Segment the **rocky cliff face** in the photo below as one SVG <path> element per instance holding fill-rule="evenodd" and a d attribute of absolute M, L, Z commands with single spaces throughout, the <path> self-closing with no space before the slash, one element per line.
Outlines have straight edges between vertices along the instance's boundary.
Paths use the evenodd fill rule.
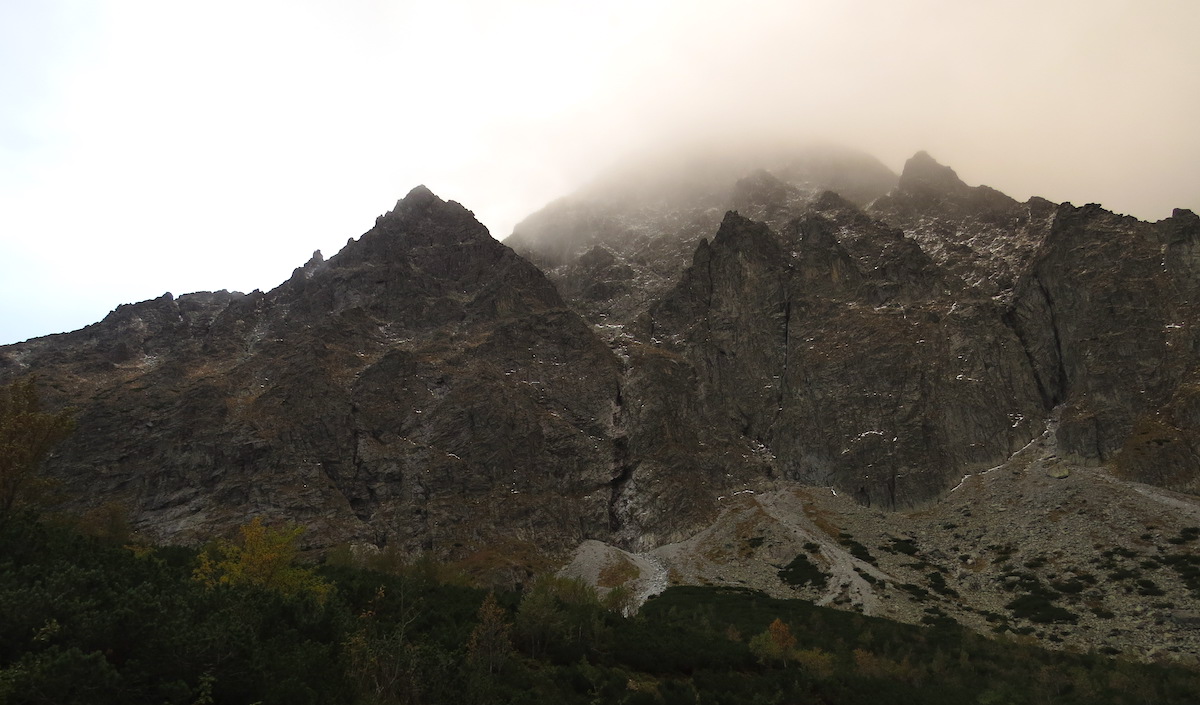
<path fill-rule="evenodd" d="M 683 539 L 717 515 L 717 497 L 782 481 L 830 487 L 866 506 L 896 510 L 923 505 L 941 496 L 965 474 L 998 465 L 1054 422 L 1057 449 L 1079 462 L 1111 463 L 1124 477 L 1195 492 L 1200 461 L 1195 302 L 1200 291 L 1200 219 L 1186 210 L 1154 225 L 1087 207 L 1015 201 L 989 188 L 967 186 L 948 168 L 919 153 L 885 196 L 886 175 L 868 161 L 787 161 L 743 172 L 712 170 L 679 187 L 662 180 L 635 200 L 619 200 L 616 186 L 567 199 L 534 216 L 510 240 L 556 276 L 563 293 L 535 265 L 492 238 L 464 207 L 417 188 L 328 262 L 318 253 L 273 292 L 189 294 L 120 307 L 102 322 L 78 331 L 0 348 L 0 381 L 38 373 L 51 403 L 79 406 L 79 428 L 49 467 L 87 504 L 116 500 L 130 508 L 139 527 L 157 537 L 187 540 L 266 514 L 307 523 L 316 542 L 365 541 L 462 556 L 505 538 L 553 554 L 590 537 L 636 549 Z M 854 201 L 817 187 L 838 180 Z"/>
<path fill-rule="evenodd" d="M 199 294 L 123 306 L 100 323 L 67 335 L 32 340 L 0 350 L 0 369 L 5 378 L 36 372 L 54 400 L 79 405 L 78 431 L 59 449 L 50 470 L 86 501 L 119 500 L 130 508 L 140 528 L 162 539 L 202 537 L 262 513 L 309 524 L 315 541 L 361 540 L 448 553 L 467 551 L 500 534 L 557 547 L 609 531 L 610 482 L 617 470 L 614 416 L 618 413 L 620 361 L 564 303 L 542 273 L 489 235 L 462 206 L 442 201 L 422 187 L 414 190 L 368 232 L 327 262 L 317 257 L 268 294 Z"/>
<path fill-rule="evenodd" d="M 1110 213 L 1093 204 L 1079 209 L 1064 204 L 1056 214 L 1053 226 L 1032 264 L 1017 285 L 1013 315 L 1014 326 L 1028 342 L 1040 387 L 1050 403 L 1062 404 L 1059 438 L 1067 451 L 1093 461 L 1110 461 L 1125 444 L 1135 423 L 1153 423 L 1172 399 L 1181 401 L 1189 395 L 1184 382 L 1194 376 L 1196 368 L 1196 313 L 1192 285 L 1197 272 L 1191 259 L 1182 253 L 1200 236 L 1196 216 L 1182 212 L 1153 225 Z M 1175 486 L 1196 489 L 1194 477 Z M 1153 470 L 1150 475 L 1138 478 L 1154 481 Z M 1175 422 L 1187 426 L 1182 416 Z"/>
<path fill-rule="evenodd" d="M 689 366 L 704 424 L 763 449 L 773 474 L 854 493 L 865 505 L 910 506 L 939 495 L 966 471 L 997 465 L 1054 421 L 1059 450 L 1083 462 L 1116 462 L 1126 477 L 1194 492 L 1198 451 L 1189 409 L 1194 371 L 1196 216 L 1184 210 L 1155 225 L 1112 214 L 1096 206 L 1056 205 L 1037 197 L 1024 204 L 985 186 L 969 187 L 949 168 L 920 152 L 908 162 L 894 189 L 862 206 L 760 168 L 727 183 L 727 202 L 738 206 L 693 249 L 690 266 L 681 265 L 677 249 L 656 259 L 601 230 L 560 220 L 552 207 L 531 221 L 558 223 L 563 249 L 587 233 L 595 245 L 572 263 L 568 250 L 557 250 L 558 271 L 575 283 L 563 288 L 572 304 L 620 334 L 681 356 Z M 640 267 L 681 272 L 671 284 L 651 283 L 640 298 L 619 291 L 640 279 L 627 262 L 635 251 Z M 688 238 L 647 218 L 645 243 L 689 243 Z M 514 239 L 537 255 L 536 241 L 518 231 Z M 594 294 L 612 281 L 628 283 Z"/>
<path fill-rule="evenodd" d="M 1195 444 L 1187 415 L 1170 411 L 1186 405 L 1195 368 L 1196 277 L 1199 272 L 1194 256 L 1199 218 L 1189 211 L 1176 210 L 1171 218 L 1152 224 L 1111 213 L 1092 203 L 1081 208 L 1035 198 L 1022 205 L 987 187 L 968 187 L 951 171 L 922 152 L 910 160 L 895 192 L 870 204 L 869 212 L 904 230 L 947 270 L 961 276 L 973 295 L 991 297 L 1002 309 L 1003 320 L 1025 349 L 1044 409 L 1062 421 L 1057 430 L 1061 450 L 1088 462 L 1116 461 L 1127 477 L 1195 492 L 1198 486 L 1191 454 Z"/>
<path fill-rule="evenodd" d="M 832 189 L 860 206 L 890 191 L 896 183 L 896 175 L 871 156 L 840 148 L 812 146 L 759 153 L 715 149 L 704 157 L 677 153 L 613 171 L 579 192 L 556 201 L 519 223 L 505 242 L 543 269 L 571 304 L 591 321 L 622 325 L 631 322 L 668 289 L 689 261 L 698 241 L 712 235 L 730 208 L 780 229 L 821 192 Z"/>
<path fill-rule="evenodd" d="M 725 426 L 767 449 L 782 477 L 851 492 L 865 504 L 896 508 L 936 497 L 969 469 L 995 465 L 1029 440 L 1044 414 L 1020 341 L 1001 321 L 1001 312 L 990 303 L 966 299 L 960 284 L 942 275 L 915 243 L 869 219 L 835 196 L 826 196 L 810 216 L 793 222 L 783 239 L 764 226 L 730 212 L 710 245 L 703 241 L 677 287 L 646 316 L 649 334 L 687 357 L 697 371 L 699 389 L 712 424 Z M 842 230 L 849 246 L 862 251 L 857 258 L 835 236 Z M 874 251 L 863 246 L 867 238 L 876 243 Z"/>

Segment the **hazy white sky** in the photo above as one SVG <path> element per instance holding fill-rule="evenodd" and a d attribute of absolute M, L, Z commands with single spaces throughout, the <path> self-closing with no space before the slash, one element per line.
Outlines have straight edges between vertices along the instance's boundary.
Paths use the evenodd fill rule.
<path fill-rule="evenodd" d="M 497 237 L 505 237 L 520 218 L 579 185 L 614 160 L 665 139 L 724 130 L 834 140 L 872 152 L 895 170 L 920 148 L 955 168 L 968 183 L 987 183 L 1015 197 L 1094 202 L 1153 221 L 1168 216 L 1172 207 L 1200 207 L 1200 3 L 1193 0 L 810 0 L 402 1 L 368 0 L 0 0 L 0 344 L 87 325 L 122 303 L 199 290 L 272 288 L 319 248 L 329 257 L 419 182 L 473 210 Z"/>

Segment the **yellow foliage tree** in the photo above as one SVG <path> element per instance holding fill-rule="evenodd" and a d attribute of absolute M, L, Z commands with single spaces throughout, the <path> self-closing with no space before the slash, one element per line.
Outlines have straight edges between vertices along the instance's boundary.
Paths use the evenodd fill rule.
<path fill-rule="evenodd" d="M 297 564 L 298 540 L 304 529 L 299 526 L 272 528 L 265 526 L 260 518 L 256 518 L 240 528 L 238 541 L 219 540 L 200 555 L 199 564 L 194 573 L 195 578 L 211 588 L 221 585 L 249 585 L 278 593 L 287 597 L 310 596 L 323 603 L 332 587 L 308 568 Z"/>
<path fill-rule="evenodd" d="M 489 675 L 499 672 L 512 653 L 513 649 L 510 637 L 511 627 L 505 611 L 498 603 L 493 592 L 489 592 L 478 612 L 478 622 L 470 635 L 467 645 L 467 656 L 470 663 Z"/>
<path fill-rule="evenodd" d="M 831 678 L 835 675 L 835 660 L 832 654 L 815 647 L 810 649 L 796 650 L 791 653 L 791 658 L 803 668 L 814 678 L 820 680 Z"/>
<path fill-rule="evenodd" d="M 763 664 L 775 661 L 785 664 L 792 655 L 797 642 L 789 627 L 777 618 L 769 625 L 768 629 L 752 638 L 748 645 L 751 651 Z"/>
<path fill-rule="evenodd" d="M 790 652 L 796 645 L 797 641 L 789 627 L 777 617 L 769 626 L 768 630 L 774 645 L 780 652 L 785 654 Z"/>

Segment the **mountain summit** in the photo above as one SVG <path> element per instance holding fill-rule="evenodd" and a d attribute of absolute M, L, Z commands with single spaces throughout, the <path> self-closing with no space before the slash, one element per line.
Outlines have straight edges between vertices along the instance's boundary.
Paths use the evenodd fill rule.
<path fill-rule="evenodd" d="M 952 168 L 940 164 L 926 152 L 920 151 L 907 161 L 898 182 L 898 187 L 904 191 L 912 192 L 924 189 L 935 192 L 946 193 L 952 193 L 965 190 L 970 187 L 963 183 Z"/>

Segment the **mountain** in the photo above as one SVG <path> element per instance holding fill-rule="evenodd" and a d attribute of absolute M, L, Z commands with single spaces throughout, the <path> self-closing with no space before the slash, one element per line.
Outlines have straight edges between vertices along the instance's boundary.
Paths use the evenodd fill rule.
<path fill-rule="evenodd" d="M 557 546 L 605 530 L 615 442 L 612 430 L 619 366 L 617 358 L 563 302 L 539 271 L 489 235 L 467 210 L 418 186 L 368 232 L 327 262 L 318 255 L 271 292 L 194 294 L 120 307 L 101 322 L 78 331 L 6 347 L 2 357 L 5 376 L 36 372 L 53 398 L 78 404 L 78 429 L 52 461 L 52 471 L 80 496 L 121 502 L 131 509 L 140 529 L 164 541 L 200 538 L 262 514 L 305 523 L 319 543 L 362 539 L 417 550 L 447 551 L 508 531 Z"/>
<path fill-rule="evenodd" d="M 610 588 L 617 574 L 643 599 L 673 582 L 737 585 L 914 622 L 951 618 L 978 629 L 1030 634 L 1052 644 L 1189 660 L 1200 656 L 1200 561 L 1192 550 L 1200 532 L 1200 387 L 1197 368 L 1200 218 L 1184 209 L 1157 223 L 1035 198 L 1023 204 L 985 186 L 970 186 L 922 152 L 897 176 L 861 153 L 825 148 L 709 159 L 667 158 L 616 172 L 532 215 L 501 244 L 464 208 L 418 187 L 327 262 L 318 254 L 272 292 L 191 294 L 126 305 L 86 329 L 0 348 L 0 384 L 34 372 L 51 406 L 75 405 L 79 427 L 47 463 L 79 509 L 120 502 L 138 529 L 158 541 L 199 541 L 259 516 L 304 523 L 314 549 L 342 543 L 388 546 L 488 567 L 490 578 L 518 583 L 552 565 Z"/>
<path fill-rule="evenodd" d="M 715 232 L 725 212 L 733 209 L 779 228 L 824 190 L 835 190 L 861 206 L 888 192 L 896 185 L 897 175 L 871 156 L 843 148 L 813 145 L 765 150 L 742 146 L 736 149 L 711 147 L 701 152 L 667 152 L 612 170 L 584 189 L 556 201 L 521 221 L 504 242 L 543 269 L 572 305 L 592 322 L 627 324 L 666 291 L 689 260 L 699 241 Z"/>

